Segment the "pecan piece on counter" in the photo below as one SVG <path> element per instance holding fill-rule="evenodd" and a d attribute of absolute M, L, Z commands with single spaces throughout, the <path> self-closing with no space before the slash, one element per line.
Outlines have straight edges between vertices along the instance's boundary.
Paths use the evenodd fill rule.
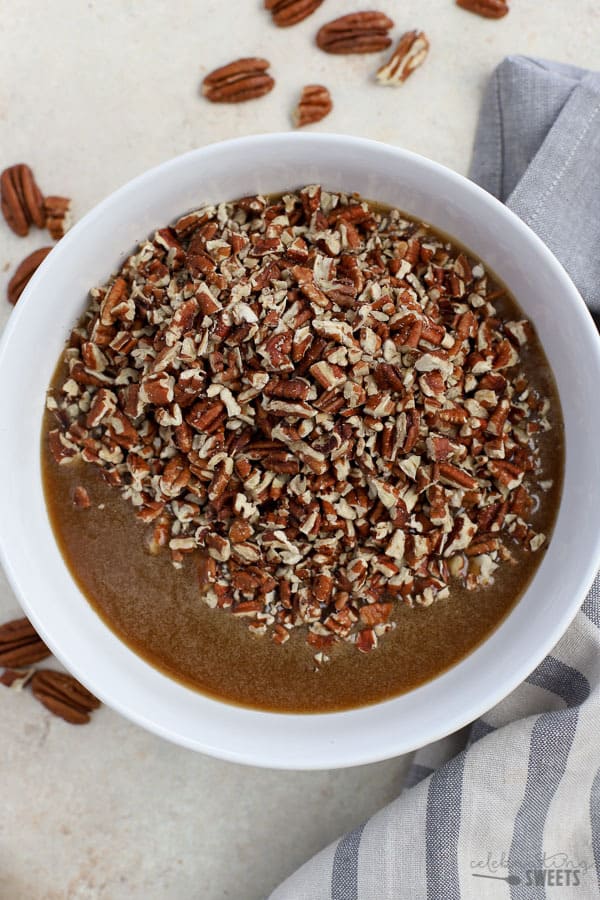
<path fill-rule="evenodd" d="M 101 703 L 86 688 L 70 675 L 52 670 L 42 669 L 35 672 L 31 680 L 31 686 L 34 697 L 52 713 L 62 718 L 70 724 L 87 724 L 90 720 L 90 712 L 99 707 Z"/>
<path fill-rule="evenodd" d="M 39 636 L 27 618 L 22 618 L 5 623 L 0 628 L 0 665 L 12 668 L 26 666 L 44 659 L 50 655 L 50 651 Z"/>
<path fill-rule="evenodd" d="M 45 198 L 44 203 L 44 207 L 46 218 L 46 226 L 51 236 L 55 240 L 60 240 L 68 229 L 70 225 L 70 212 L 71 202 L 70 198 L 58 196 L 50 196 Z"/>
<path fill-rule="evenodd" d="M 217 69 L 207 75 L 204 79 L 202 85 L 202 93 L 210 102 L 219 103 L 238 103 L 264 96 L 274 88 L 275 80 L 266 72 L 270 64 L 267 60 L 259 58 L 242 58 Z"/>
<path fill-rule="evenodd" d="M 354 54 L 376 52 L 387 49 L 393 43 L 388 33 L 393 26 L 393 22 L 386 14 L 376 11 L 365 11 L 345 15 L 324 25 L 317 34 L 316 39 L 317 46 L 325 52 L 333 54 Z"/>
<path fill-rule="evenodd" d="M 296 127 L 301 127 L 318 122 L 325 118 L 331 111 L 333 107 L 333 103 L 329 91 L 325 86 L 319 85 L 308 85 L 303 88 L 301 96 L 293 114 L 293 121 Z"/>
<path fill-rule="evenodd" d="M 377 70 L 376 79 L 381 84 L 395 86 L 402 84 L 426 59 L 429 49 L 429 41 L 425 33 L 421 31 L 414 30 L 403 34 L 396 48 L 388 61 Z"/>
<path fill-rule="evenodd" d="M 319 7 L 324 0 L 264 0 L 264 7 L 271 12 L 274 24 L 280 27 L 288 27 L 299 23 L 314 13 Z"/>
<path fill-rule="evenodd" d="M 51 250 L 51 247 L 43 247 L 33 252 L 22 261 L 15 271 L 7 287 L 7 296 L 10 303 L 15 306 L 23 291 L 34 274 Z"/>
<path fill-rule="evenodd" d="M 34 669 L 20 669 L 6 668 L 0 676 L 0 684 L 13 690 L 14 691 L 21 691 L 30 680 L 34 673 Z"/>
<path fill-rule="evenodd" d="M 483 17 L 497 19 L 504 17 L 509 11 L 509 7 L 505 0 L 456 0 L 456 4 L 460 7 Z"/>
<path fill-rule="evenodd" d="M 5 219 L 10 228 L 19 236 L 24 236 L 28 234 L 30 225 L 34 224 L 41 229 L 45 224 L 44 200 L 30 167 L 25 164 L 16 164 L 4 170 L 0 177 L 1 208 Z"/>

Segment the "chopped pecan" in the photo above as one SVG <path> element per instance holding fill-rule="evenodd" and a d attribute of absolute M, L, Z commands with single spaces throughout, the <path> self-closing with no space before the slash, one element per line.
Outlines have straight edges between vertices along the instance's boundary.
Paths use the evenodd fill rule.
<path fill-rule="evenodd" d="M 356 643 L 357 649 L 362 652 L 365 653 L 369 652 L 376 648 L 378 642 L 376 632 L 371 628 L 365 628 L 358 633 Z"/>
<path fill-rule="evenodd" d="M 73 500 L 75 506 L 81 509 L 88 509 L 91 505 L 91 501 L 87 489 L 82 486 L 78 486 L 74 489 Z"/>
<path fill-rule="evenodd" d="M 366 605 L 361 608 L 359 613 L 361 621 L 370 626 L 386 622 L 389 618 L 391 614 L 393 606 L 392 602 L 374 602 L 376 603 Z"/>
<path fill-rule="evenodd" d="M 163 496 L 171 499 L 181 494 L 187 486 L 190 480 L 191 474 L 190 469 L 182 457 L 177 456 L 172 458 L 167 464 L 160 479 L 160 489 Z"/>

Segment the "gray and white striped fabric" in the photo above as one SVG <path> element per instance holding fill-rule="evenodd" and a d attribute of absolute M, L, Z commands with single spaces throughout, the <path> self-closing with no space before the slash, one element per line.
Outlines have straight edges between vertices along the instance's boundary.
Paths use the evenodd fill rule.
<path fill-rule="evenodd" d="M 364 824 L 314 857 L 275 891 L 270 900 L 472 900 L 504 898 L 527 900 L 556 896 L 564 900 L 600 897 L 600 575 L 575 620 L 555 649 L 511 695 L 468 728 L 417 752 L 402 795 Z M 600 313 L 600 74 L 535 59 L 511 57 L 498 66 L 485 93 L 476 139 L 470 177 L 506 203 L 545 240 L 572 276 L 594 314 Z"/>

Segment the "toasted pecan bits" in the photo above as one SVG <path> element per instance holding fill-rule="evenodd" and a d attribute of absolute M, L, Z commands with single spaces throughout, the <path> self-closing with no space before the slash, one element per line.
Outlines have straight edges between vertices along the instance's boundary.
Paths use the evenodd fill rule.
<path fill-rule="evenodd" d="M 7 291 L 7 296 L 10 303 L 15 305 L 29 281 L 51 250 L 51 247 L 40 248 L 29 255 L 20 263 L 8 284 Z"/>
<path fill-rule="evenodd" d="M 376 52 L 384 50 L 391 46 L 392 41 L 388 33 L 393 26 L 393 22 L 386 14 L 376 11 L 366 11 L 345 15 L 324 25 L 317 34 L 316 41 L 319 48 L 328 53 L 335 54 L 355 54 Z"/>
<path fill-rule="evenodd" d="M 15 668 L 29 665 L 50 656 L 50 652 L 29 621 L 25 617 L 3 624 L 0 628 L 0 666 Z"/>
<path fill-rule="evenodd" d="M 532 528 L 532 511 L 544 487 L 537 437 L 549 428 L 549 402 L 529 385 L 519 354 L 534 334 L 527 322 L 503 316 L 502 293 L 489 284 L 483 265 L 396 210 L 377 211 L 355 196 L 332 193 L 315 184 L 277 199 L 255 196 L 190 212 L 143 243 L 105 286 L 92 291 L 88 309 L 65 354 L 67 374 L 48 397 L 48 408 L 57 420 L 47 439 L 57 464 L 78 458 L 98 466 L 146 525 L 149 553 L 168 553 L 177 568 L 188 553 L 197 553 L 200 597 L 210 606 L 229 610 L 257 634 L 269 633 L 280 644 L 295 627 L 304 627 L 309 644 L 320 654 L 342 639 L 369 653 L 393 625 L 396 605 L 426 606 L 449 595 L 451 583 L 476 591 L 492 582 L 496 568 L 509 564 L 515 546 L 536 552 L 546 539 Z"/>
<path fill-rule="evenodd" d="M 73 504 L 79 509 L 87 509 L 91 507 L 91 502 L 88 491 L 82 486 L 77 486 L 73 492 Z"/>
<path fill-rule="evenodd" d="M 46 217 L 46 226 L 51 236 L 55 240 L 60 240 L 64 235 L 70 224 L 70 213 L 71 201 L 69 198 L 57 196 L 49 196 L 44 199 L 44 209 Z"/>
<path fill-rule="evenodd" d="M 299 23 L 314 13 L 319 7 L 324 0 L 264 0 L 264 5 L 266 9 L 270 11 L 275 24 L 280 27 L 288 27 Z"/>
<path fill-rule="evenodd" d="M 462 8 L 479 15 L 483 17 L 497 19 L 504 17 L 509 11 L 509 7 L 505 0 L 456 0 L 457 5 Z"/>
<path fill-rule="evenodd" d="M 100 702 L 71 675 L 47 669 L 39 669 L 34 674 L 30 683 L 33 695 L 41 703 L 53 714 L 62 718 L 70 724 L 87 724 L 90 720 L 90 713 L 100 706 Z"/>
<path fill-rule="evenodd" d="M 243 58 L 215 70 L 205 77 L 202 86 L 202 93 L 210 101 L 216 103 L 237 103 L 261 97 L 270 92 L 275 84 L 275 80 L 266 72 L 270 65 L 267 60 L 259 58 Z"/>
<path fill-rule="evenodd" d="M 43 197 L 30 168 L 25 164 L 18 164 L 5 169 L 0 176 L 1 207 L 4 218 L 11 229 L 19 236 L 26 236 L 29 231 L 29 227 L 33 224 L 42 229 L 45 224 L 45 215 L 43 203 Z"/>
<path fill-rule="evenodd" d="M 388 61 L 377 70 L 376 77 L 377 81 L 382 84 L 396 86 L 402 84 L 426 59 L 429 49 L 429 41 L 424 32 L 415 30 L 406 33 L 402 36 L 396 48 Z"/>
<path fill-rule="evenodd" d="M 303 88 L 300 100 L 293 113 L 293 122 L 296 127 L 301 127 L 318 122 L 325 118 L 331 111 L 333 107 L 333 103 L 329 92 L 327 88 L 321 85 L 308 85 Z"/>

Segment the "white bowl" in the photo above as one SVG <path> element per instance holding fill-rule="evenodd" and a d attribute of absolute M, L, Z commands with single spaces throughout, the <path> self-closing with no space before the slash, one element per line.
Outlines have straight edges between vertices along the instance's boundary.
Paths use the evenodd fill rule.
<path fill-rule="evenodd" d="M 535 234 L 500 203 L 467 180 L 437 164 L 400 149 L 351 137 L 305 134 L 282 134 L 244 138 L 196 150 L 163 164 L 127 184 L 94 209 L 61 240 L 30 283 L 11 318 L 0 348 L 0 470 L 3 474 L 0 501 L 0 544 L 5 570 L 29 618 L 62 663 L 99 698 L 139 724 L 179 744 L 233 761 L 271 767 L 306 769 L 362 764 L 404 753 L 458 729 L 492 707 L 526 677 L 561 637 L 590 587 L 600 557 L 600 423 L 597 394 L 600 377 L 600 341 L 584 303 L 562 267 Z M 46 389 L 68 332 L 85 306 L 88 288 L 106 281 L 139 240 L 194 206 L 260 192 L 276 192 L 315 182 L 394 205 L 453 235 L 489 264 L 511 289 L 539 332 L 558 384 L 566 428 L 566 465 L 563 497 L 551 544 L 528 590 L 507 618 L 481 646 L 444 674 L 406 694 L 375 705 L 332 714 L 298 715 L 266 713 L 221 703 L 180 685 L 142 660 L 106 627 L 75 585 L 55 543 L 45 507 L 40 470 L 40 429 Z"/>

